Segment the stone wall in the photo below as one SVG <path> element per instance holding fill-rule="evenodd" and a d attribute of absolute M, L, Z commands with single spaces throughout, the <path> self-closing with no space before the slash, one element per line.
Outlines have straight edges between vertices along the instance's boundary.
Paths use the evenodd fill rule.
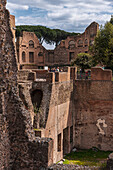
<path fill-rule="evenodd" d="M 16 31 L 15 26 L 15 16 L 14 15 L 10 15 L 10 22 L 11 30 L 13 34 L 13 39 L 15 44 L 15 29 Z"/>
<path fill-rule="evenodd" d="M 36 79 L 36 73 L 31 71 L 32 70 L 19 70 L 18 73 L 18 81 L 35 81 Z"/>
<path fill-rule="evenodd" d="M 24 102 L 25 108 L 26 106 L 31 114 L 33 120 L 37 115 L 37 127 L 35 124 L 35 129 L 40 129 L 41 137 L 48 137 L 53 139 L 54 140 L 53 151 L 53 162 L 55 163 L 61 159 L 63 158 L 63 154 L 69 153 L 73 147 L 74 145 L 74 123 L 75 121 L 73 115 L 74 111 L 73 108 L 73 79 L 75 79 L 75 73 L 76 69 L 74 68 L 67 68 L 68 67 L 64 68 L 64 70 L 66 72 L 58 73 L 59 77 L 58 79 L 57 78 L 55 79 L 55 73 L 47 73 L 47 75 L 50 75 L 52 79 L 48 81 L 42 81 L 28 82 L 30 81 L 24 82 L 19 82 L 20 96 L 21 97 L 23 102 Z M 37 90 L 41 90 L 43 94 L 42 100 L 40 106 L 40 112 L 36 115 L 33 114 L 33 106 L 31 94 Z M 62 79 L 59 74 L 62 74 L 62 76 L 66 75 L 67 76 Z M 39 98 L 39 96 L 37 92 L 37 101 Z M 58 80 L 57 82 L 53 80 Z M 60 139 L 59 137 L 60 134 Z"/>
<path fill-rule="evenodd" d="M 34 81 L 36 82 L 23 82 L 19 83 L 20 95 L 21 97 L 23 93 L 24 99 L 23 101 L 25 106 L 27 106 L 32 116 L 33 110 L 32 103 L 30 94 L 36 90 L 40 90 L 43 92 L 43 96 L 41 104 L 41 113 L 37 120 L 37 128 L 40 128 L 40 132 L 42 137 L 49 137 L 54 140 L 53 151 L 53 162 L 55 163 L 61 159 L 63 155 L 71 151 L 74 146 L 78 148 L 87 149 L 94 147 L 104 150 L 113 150 L 112 143 L 113 142 L 112 125 L 113 117 L 112 119 L 113 91 L 113 85 L 112 81 L 106 80 L 100 81 L 86 80 L 88 81 L 82 80 L 75 80 L 76 76 L 76 68 L 72 68 L 64 67 L 64 72 L 56 74 L 56 79 L 55 77 L 55 73 L 47 73 L 47 75 L 50 75 L 48 81 L 43 82 Z M 44 123 L 42 126 L 42 122 Z"/>
<path fill-rule="evenodd" d="M 76 122 L 75 125 L 75 146 L 79 148 L 86 149 L 93 148 L 91 147 L 96 147 L 102 150 L 113 150 L 113 144 L 112 146 L 113 140 L 113 128 L 112 124 L 113 120 L 113 85 L 112 81 L 76 81 L 75 83 L 74 94 L 75 114 L 74 112 Z"/>
<path fill-rule="evenodd" d="M 112 81 L 112 70 L 106 69 L 105 70 L 101 68 L 95 67 L 93 68 L 91 68 L 91 80 L 105 80 Z"/>
<path fill-rule="evenodd" d="M 46 139 L 35 138 L 30 113 L 25 109 L 23 104 L 19 97 L 18 89 L 17 84 L 17 66 L 15 52 L 13 37 L 13 35 L 10 28 L 10 17 L 9 12 L 5 9 L 6 1 L 4 0 L 0 0 L 0 15 L 1 13 L 0 22 L 0 65 L 1 63 L 0 70 L 0 125 L 0 170 L 11 169 L 25 170 L 30 169 L 39 169 L 42 167 L 46 167 L 53 162 L 52 150 L 53 140 L 44 138 Z"/>
<path fill-rule="evenodd" d="M 53 84 L 52 87 L 49 106 L 48 118 L 46 124 L 46 126 L 43 132 L 43 135 L 47 137 L 53 138 L 54 140 L 53 160 L 55 163 L 61 159 L 63 158 L 63 154 L 69 153 L 73 147 L 74 145 L 74 134 L 72 138 L 73 138 L 71 142 L 70 139 L 70 128 L 71 126 L 73 130 L 73 134 L 75 133 L 74 128 L 73 109 L 73 94 L 72 96 L 73 88 L 73 82 L 71 81 L 64 82 L 58 83 Z M 66 131 L 66 137 L 65 134 L 64 134 Z M 58 137 L 60 134 L 60 138 Z"/>

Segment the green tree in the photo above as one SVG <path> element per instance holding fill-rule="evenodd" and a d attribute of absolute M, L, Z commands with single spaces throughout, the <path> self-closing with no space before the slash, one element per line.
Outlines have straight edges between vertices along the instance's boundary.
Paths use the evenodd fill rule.
<path fill-rule="evenodd" d="M 113 25 L 109 22 L 107 22 L 104 27 L 101 27 L 95 39 L 94 45 L 91 48 L 91 53 L 92 53 L 95 64 L 95 65 L 98 64 L 104 65 L 108 68 L 109 68 L 113 69 Z"/>
<path fill-rule="evenodd" d="M 86 69 L 87 69 L 92 67 L 93 65 L 93 60 L 91 55 L 86 53 L 79 53 L 76 59 L 72 61 L 71 65 L 75 65 L 79 66 L 82 70 L 83 73 L 85 68 Z"/>
<path fill-rule="evenodd" d="M 16 37 L 19 37 L 20 36 L 22 31 L 34 32 L 38 38 L 41 44 L 44 42 L 42 41 L 44 41 L 49 44 L 55 44 L 56 47 L 60 42 L 61 40 L 65 40 L 68 36 L 75 36 L 79 34 L 77 33 L 72 33 L 68 32 L 58 29 L 51 29 L 44 26 L 39 26 L 41 25 L 36 26 L 26 25 L 22 25 L 20 26 L 16 26 Z"/>

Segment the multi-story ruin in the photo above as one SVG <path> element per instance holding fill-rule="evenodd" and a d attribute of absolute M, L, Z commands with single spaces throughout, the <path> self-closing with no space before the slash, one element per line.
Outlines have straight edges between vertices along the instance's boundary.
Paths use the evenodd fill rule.
<path fill-rule="evenodd" d="M 90 47 L 93 43 L 99 29 L 99 27 L 98 23 L 94 22 L 87 27 L 84 33 L 80 34 L 81 35 L 67 37 L 67 39 L 66 40 L 62 40 L 60 44 L 54 49 L 56 50 L 48 50 L 47 52 L 47 56 L 45 60 L 46 65 L 50 65 L 51 66 L 55 64 L 58 65 L 69 65 L 73 59 L 75 59 L 79 53 L 88 53 L 89 51 L 89 45 Z"/>
<path fill-rule="evenodd" d="M 67 37 L 67 39 L 61 41 L 60 45 L 59 45 L 53 50 L 47 50 L 40 44 L 38 39 L 36 35 L 34 33 L 30 32 L 23 32 L 20 37 L 17 38 L 17 50 L 18 62 L 20 66 L 20 69 L 30 69 L 43 68 L 46 64 L 46 66 L 63 65 L 69 65 L 74 58 L 76 58 L 78 53 L 88 53 L 89 51 L 89 45 L 90 47 L 93 43 L 98 31 L 99 27 L 98 23 L 94 22 L 87 27 L 84 33 L 77 36 L 76 36 Z"/>
<path fill-rule="evenodd" d="M 20 68 L 21 70 L 21 68 L 25 69 L 29 68 L 33 68 L 37 69 L 38 67 L 42 67 L 41 68 L 45 66 L 46 50 L 39 42 L 39 41 L 36 35 L 34 34 L 36 33 L 30 32 L 24 32 L 26 31 L 22 32 L 21 36 L 17 38 L 17 44 L 16 42 L 17 51 L 18 61 Z"/>
<path fill-rule="evenodd" d="M 92 68 L 91 80 L 78 80 L 76 76 L 77 69 L 74 67 L 64 67 L 62 72 L 57 72 L 53 73 L 46 70 L 40 70 L 36 69 L 28 70 L 17 70 L 17 61 L 13 36 L 11 29 L 9 12 L 5 9 L 6 1 L 4 0 L 0 0 L 0 11 L 1 15 L 0 20 L 1 25 L 0 30 L 0 170 L 12 169 L 17 170 L 27 170 L 31 169 L 35 170 L 45 168 L 63 158 L 63 155 L 70 152 L 73 147 L 84 149 L 88 149 L 94 147 L 96 147 L 102 150 L 113 150 L 113 107 L 113 93 L 112 70 L 104 70 L 100 68 Z"/>

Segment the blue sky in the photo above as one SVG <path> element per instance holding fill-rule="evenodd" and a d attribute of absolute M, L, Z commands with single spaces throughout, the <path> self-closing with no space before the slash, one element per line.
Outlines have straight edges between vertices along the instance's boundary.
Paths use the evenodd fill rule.
<path fill-rule="evenodd" d="M 20 1 L 12 0 L 8 0 L 7 7 L 9 9 L 10 13 L 15 15 L 16 19 L 16 25 L 41 25 L 46 26 L 50 28 L 56 28 L 71 32 L 84 32 L 85 28 L 92 22 L 95 21 L 99 23 L 100 25 L 104 25 L 105 22 L 110 20 L 110 18 L 113 13 L 113 0 L 62 0 L 18 0 Z"/>

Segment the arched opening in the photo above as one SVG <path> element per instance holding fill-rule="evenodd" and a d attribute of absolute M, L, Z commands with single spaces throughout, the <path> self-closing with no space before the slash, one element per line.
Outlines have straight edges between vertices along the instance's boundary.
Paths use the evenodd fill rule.
<path fill-rule="evenodd" d="M 34 90 L 31 95 L 32 102 L 35 107 L 37 107 L 38 111 L 39 110 L 41 103 L 43 95 L 43 92 L 40 90 Z"/>
<path fill-rule="evenodd" d="M 70 49 L 74 49 L 75 47 L 75 43 L 72 39 L 70 42 L 69 40 L 68 46 L 69 44 L 68 48 Z"/>
<path fill-rule="evenodd" d="M 30 48 L 34 48 L 34 43 L 31 39 L 29 42 L 29 46 Z"/>
<path fill-rule="evenodd" d="M 44 53 L 40 52 L 38 54 L 39 57 L 43 56 L 43 54 Z"/>
<path fill-rule="evenodd" d="M 83 47 L 83 42 L 84 41 L 80 40 L 78 42 L 78 47 Z"/>
<path fill-rule="evenodd" d="M 34 109 L 34 114 L 35 112 L 34 119 L 34 126 L 33 124 L 34 128 L 41 128 L 39 127 L 43 126 L 43 120 L 42 122 L 43 117 L 41 108 L 41 104 L 43 96 L 43 92 L 40 90 L 37 89 L 35 90 L 31 93 L 31 98 Z"/>
<path fill-rule="evenodd" d="M 24 51 L 22 53 L 22 62 L 26 62 L 26 55 Z"/>

